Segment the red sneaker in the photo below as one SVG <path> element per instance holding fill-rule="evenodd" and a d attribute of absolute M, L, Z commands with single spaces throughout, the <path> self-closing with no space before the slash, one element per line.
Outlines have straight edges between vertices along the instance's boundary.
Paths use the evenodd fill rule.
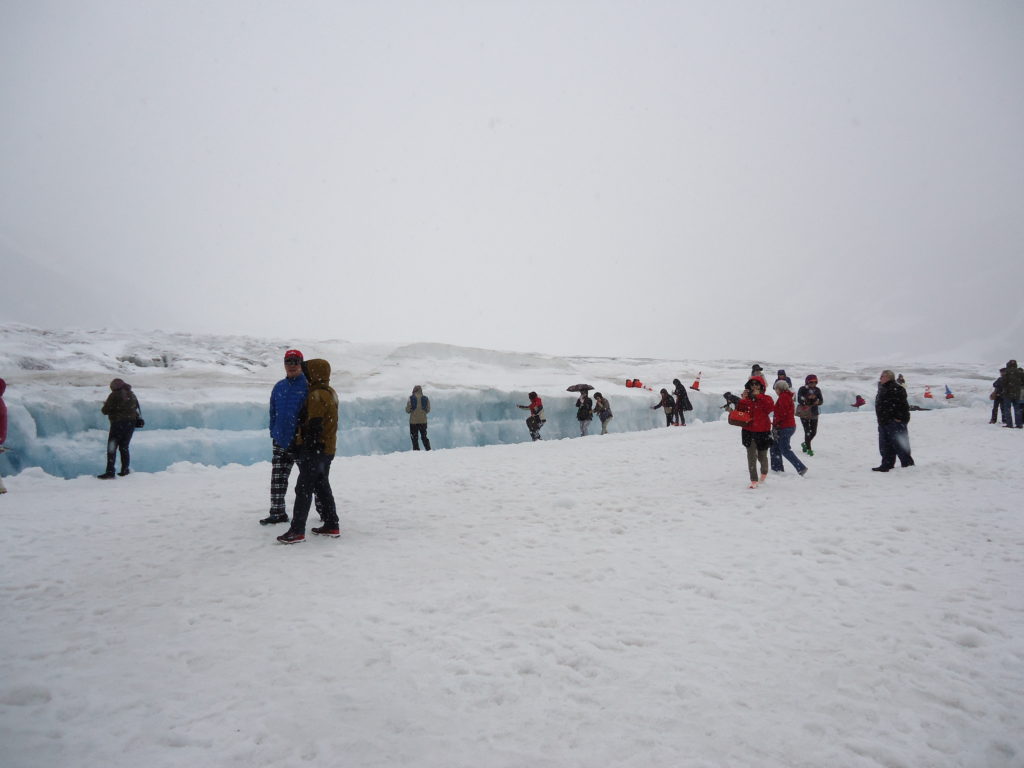
<path fill-rule="evenodd" d="M 340 531 L 338 525 L 325 524 L 320 527 L 314 527 L 310 530 L 314 535 L 325 536 L 336 538 L 340 536 Z"/>
<path fill-rule="evenodd" d="M 289 531 L 277 537 L 277 541 L 283 544 L 292 544 L 302 542 L 306 539 L 303 533 L 297 533 Z"/>

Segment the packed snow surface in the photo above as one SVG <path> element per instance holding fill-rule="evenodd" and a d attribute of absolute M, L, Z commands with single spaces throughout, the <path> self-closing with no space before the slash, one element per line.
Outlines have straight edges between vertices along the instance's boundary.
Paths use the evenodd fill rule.
<path fill-rule="evenodd" d="M 917 466 L 879 475 L 874 418 L 855 412 L 823 415 L 807 477 L 788 471 L 749 491 L 739 430 L 720 421 L 578 439 L 337 458 L 332 471 L 343 536 L 284 546 L 257 520 L 268 512 L 269 463 L 217 468 L 187 462 L 102 483 L 88 476 L 66 481 L 32 468 L 6 479 L 0 565 L 0 740 L 5 768 L 148 766 L 507 768 L 804 768 L 1018 767 L 1024 764 L 1024 524 L 1020 509 L 1024 434 L 988 424 L 988 407 L 981 405 L 915 413 L 909 430 Z"/>

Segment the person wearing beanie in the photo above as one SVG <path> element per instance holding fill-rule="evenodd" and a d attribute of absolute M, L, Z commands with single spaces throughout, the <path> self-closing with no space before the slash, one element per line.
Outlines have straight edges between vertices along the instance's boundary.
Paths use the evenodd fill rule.
<path fill-rule="evenodd" d="M 405 409 L 409 416 L 410 432 L 413 450 L 420 451 L 419 439 L 421 438 L 426 451 L 431 451 L 431 446 L 427 434 L 428 415 L 430 411 L 430 399 L 424 395 L 421 385 L 416 385 L 413 389 L 411 395 L 406 403 Z"/>
<path fill-rule="evenodd" d="M 283 354 L 285 377 L 274 385 L 270 398 L 269 411 L 269 430 L 272 441 L 272 473 L 270 487 L 270 507 L 269 516 L 258 521 L 263 525 L 269 525 L 290 522 L 285 507 L 289 478 L 296 460 L 295 441 L 299 415 L 308 393 L 308 383 L 303 371 L 303 353 L 296 349 L 289 349 Z M 316 498 L 316 510 L 321 513 L 321 500 Z"/>
<path fill-rule="evenodd" d="M 773 386 L 776 396 L 775 409 L 773 413 L 773 442 L 770 448 L 771 469 L 779 473 L 784 471 L 783 457 L 787 460 L 801 476 L 806 474 L 807 468 L 791 449 L 791 439 L 796 427 L 794 412 L 795 407 L 793 394 L 789 383 L 783 379 L 778 379 Z"/>
<path fill-rule="evenodd" d="M 789 386 L 792 390 L 792 382 L 791 378 L 787 375 L 785 369 L 778 369 L 777 373 L 777 377 L 776 381 L 785 381 Z"/>
<path fill-rule="evenodd" d="M 823 403 L 823 397 L 821 391 L 818 387 L 818 379 L 816 375 L 811 374 L 805 377 L 805 385 L 799 388 L 796 400 L 797 404 L 796 415 L 801 421 L 804 434 L 804 440 L 801 446 L 804 453 L 813 456 L 812 442 L 817 432 L 819 408 Z"/>
<path fill-rule="evenodd" d="M 769 468 L 768 453 L 771 442 L 771 424 L 770 415 L 774 409 L 774 402 L 771 397 L 765 394 L 762 381 L 754 375 L 748 380 L 735 410 L 749 412 L 752 420 L 742 428 L 741 441 L 746 448 L 750 483 L 749 488 L 756 489 L 758 485 L 757 463 L 760 462 L 760 483 L 766 481 Z"/>
<path fill-rule="evenodd" d="M 123 477 L 130 473 L 130 457 L 129 446 L 135 429 L 141 417 L 140 406 L 131 386 L 118 377 L 109 382 L 111 392 L 101 409 L 101 413 L 107 416 L 110 423 L 106 451 L 107 462 L 105 473 L 96 476 L 100 479 L 114 479 L 115 460 L 118 453 L 120 454 L 121 470 L 118 474 Z"/>

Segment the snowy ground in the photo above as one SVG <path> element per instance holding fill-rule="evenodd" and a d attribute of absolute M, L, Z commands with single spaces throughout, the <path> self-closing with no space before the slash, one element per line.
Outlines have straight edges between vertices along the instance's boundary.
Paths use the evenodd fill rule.
<path fill-rule="evenodd" d="M 1024 520 L 1020 512 L 1024 434 L 989 425 L 987 408 L 959 408 L 913 415 L 910 438 L 918 467 L 882 475 L 868 471 L 878 461 L 872 417 L 838 413 L 823 420 L 807 478 L 789 472 L 749 491 L 739 430 L 722 423 L 549 442 L 338 459 L 333 471 L 344 536 L 283 547 L 257 521 L 266 511 L 269 464 L 217 469 L 187 464 L 104 483 L 88 478 L 64 481 L 31 469 L 7 480 L 0 566 L 0 740 L 5 768 L 36 766 L 407 766 L 447 768 L 651 766 L 730 768 L 1024 766 Z"/>

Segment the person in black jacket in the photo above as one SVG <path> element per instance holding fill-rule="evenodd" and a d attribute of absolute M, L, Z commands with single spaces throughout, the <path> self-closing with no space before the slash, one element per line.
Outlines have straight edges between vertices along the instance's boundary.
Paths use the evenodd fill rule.
<path fill-rule="evenodd" d="M 673 393 L 675 397 L 674 424 L 678 426 L 686 426 L 685 412 L 693 409 L 689 399 L 685 388 L 678 378 L 673 380 L 674 388 Z"/>
<path fill-rule="evenodd" d="M 1007 417 L 1006 408 L 1003 402 L 1004 377 L 1006 370 L 1005 367 L 1000 369 L 998 378 L 993 381 L 993 390 L 992 397 L 993 403 L 990 424 L 997 424 L 997 417 L 1001 412 L 1004 423 Z"/>
<path fill-rule="evenodd" d="M 910 419 L 910 409 L 908 404 L 906 390 L 896 382 L 895 375 L 890 369 L 881 372 L 875 404 L 876 419 L 878 424 L 879 450 L 882 460 L 880 465 L 872 468 L 874 472 L 887 472 L 894 467 L 898 456 L 902 467 L 913 467 L 915 463 L 911 455 L 909 436 L 907 425 Z"/>

